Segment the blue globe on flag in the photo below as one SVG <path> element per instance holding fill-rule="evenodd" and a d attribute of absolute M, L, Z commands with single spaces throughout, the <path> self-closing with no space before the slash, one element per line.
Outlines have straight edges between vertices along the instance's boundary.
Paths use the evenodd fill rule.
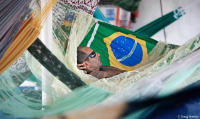
<path fill-rule="evenodd" d="M 143 57 L 143 53 L 141 45 L 138 43 L 133 39 L 129 37 L 121 36 L 119 36 L 112 40 L 112 41 L 110 45 L 112 51 L 117 60 L 122 64 L 128 66 L 134 66 L 138 64 L 142 61 Z"/>

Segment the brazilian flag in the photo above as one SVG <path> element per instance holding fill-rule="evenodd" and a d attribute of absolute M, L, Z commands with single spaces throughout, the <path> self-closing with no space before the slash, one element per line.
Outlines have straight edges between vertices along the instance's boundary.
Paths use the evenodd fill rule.
<path fill-rule="evenodd" d="M 100 54 L 100 59 L 102 63 L 103 66 L 111 66 L 116 67 L 120 69 L 129 71 L 134 69 L 138 67 L 148 56 L 148 55 L 156 45 L 157 41 L 145 36 L 138 34 L 126 29 L 109 24 L 103 22 L 97 21 L 99 22 L 95 23 L 84 39 L 80 45 L 81 46 L 85 46 L 89 47 Z"/>

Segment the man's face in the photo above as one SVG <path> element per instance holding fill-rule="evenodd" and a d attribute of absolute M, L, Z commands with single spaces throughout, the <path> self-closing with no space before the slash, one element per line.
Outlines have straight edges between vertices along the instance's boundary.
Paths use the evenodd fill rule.
<path fill-rule="evenodd" d="M 100 55 L 100 54 L 95 52 L 91 49 L 87 47 L 83 47 L 82 49 L 81 47 L 81 51 L 85 53 L 86 55 L 87 53 L 87 58 L 86 56 L 87 61 L 86 59 L 83 63 L 86 67 L 86 69 L 87 73 L 88 73 L 95 70 L 99 70 L 102 65 L 102 64 L 99 57 Z"/>

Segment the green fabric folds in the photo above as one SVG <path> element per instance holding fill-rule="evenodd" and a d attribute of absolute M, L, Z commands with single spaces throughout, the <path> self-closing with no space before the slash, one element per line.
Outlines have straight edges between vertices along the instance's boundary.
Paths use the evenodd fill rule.
<path fill-rule="evenodd" d="M 133 32 L 144 35 L 148 37 L 151 37 L 152 36 L 162 29 L 174 22 L 178 19 L 185 14 L 184 10 L 180 7 L 175 10 L 159 18 L 144 26 L 140 28 Z"/>
<path fill-rule="evenodd" d="M 128 11 L 133 12 L 137 11 L 138 8 L 141 1 L 142 0 L 115 0 L 113 1 L 114 5 L 116 5 Z"/>

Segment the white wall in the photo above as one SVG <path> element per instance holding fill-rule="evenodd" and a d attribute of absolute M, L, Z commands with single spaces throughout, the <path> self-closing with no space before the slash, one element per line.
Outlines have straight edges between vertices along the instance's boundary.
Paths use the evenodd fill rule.
<path fill-rule="evenodd" d="M 185 15 L 177 21 L 169 26 L 165 29 L 166 35 L 166 39 L 164 36 L 164 30 L 161 31 L 152 37 L 153 38 L 158 40 L 165 41 L 168 43 L 179 44 L 179 45 L 183 44 L 188 40 L 189 40 L 194 37 L 198 34 L 200 33 L 200 22 L 199 24 L 200 18 L 200 12 L 199 14 L 200 8 L 200 0 L 142 0 L 142 1 L 139 7 L 139 17 L 137 20 L 136 24 L 133 25 L 133 29 L 131 30 L 135 30 L 152 21 L 156 19 L 157 18 L 162 16 L 161 11 L 161 5 L 162 3 L 163 13 L 164 14 L 165 14 L 173 10 L 174 10 L 180 6 L 182 6 L 184 10 L 185 8 L 186 14 L 187 15 Z"/>

